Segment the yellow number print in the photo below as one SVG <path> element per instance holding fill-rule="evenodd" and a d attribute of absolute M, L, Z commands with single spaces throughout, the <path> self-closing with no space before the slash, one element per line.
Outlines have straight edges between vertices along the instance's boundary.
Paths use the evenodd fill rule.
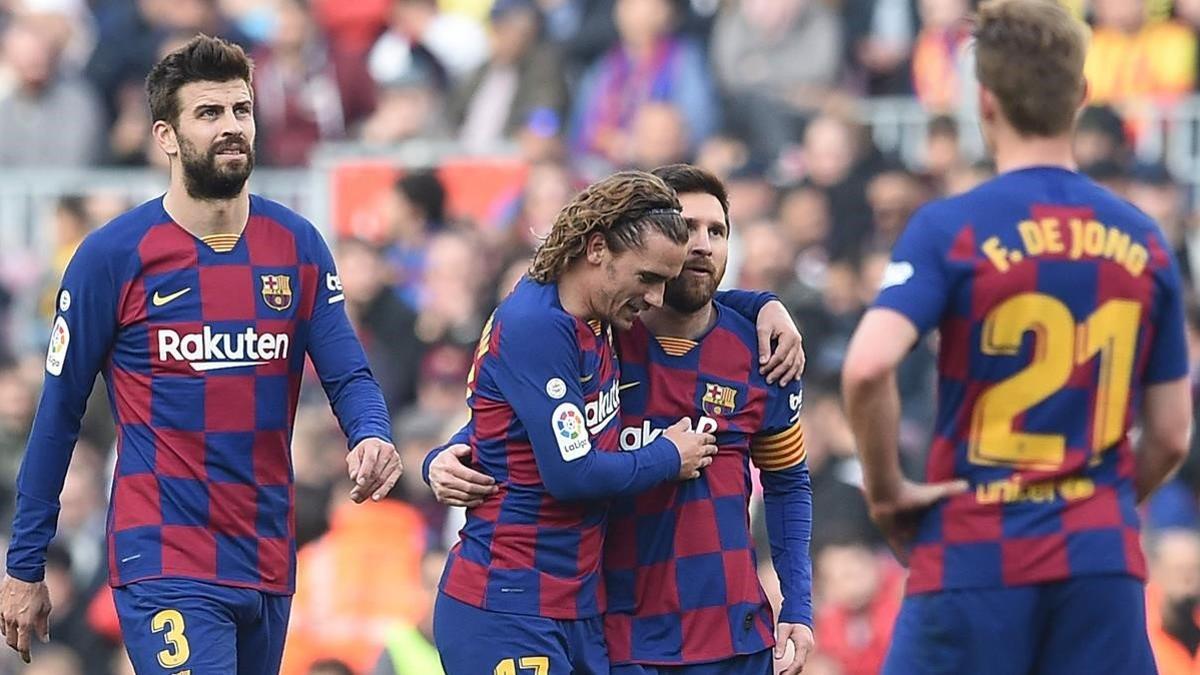
<path fill-rule="evenodd" d="M 468 399 L 473 392 L 475 383 L 477 365 L 485 354 L 488 352 L 494 317 L 494 311 L 485 324 L 481 332 L 481 337 L 476 351 L 475 356 L 467 376 L 467 393 Z"/>
<path fill-rule="evenodd" d="M 518 667 L 522 670 L 532 670 L 534 675 L 549 675 L 549 658 L 545 656 L 525 656 L 518 660 L 510 658 L 502 660 L 494 669 L 494 675 L 518 675 Z"/>
<path fill-rule="evenodd" d="M 179 611 L 172 609 L 159 611 L 152 619 L 151 624 L 152 632 L 157 633 L 165 632 L 164 638 L 168 647 L 158 653 L 157 658 L 160 665 L 164 668 L 169 669 L 178 667 L 184 664 L 190 656 L 190 650 L 188 642 L 184 635 L 185 625 L 183 617 Z"/>
<path fill-rule="evenodd" d="M 1066 304 L 1046 294 L 1026 293 L 1010 298 L 993 309 L 984 320 L 981 350 L 988 355 L 1016 355 L 1020 350 L 1025 332 L 1032 331 L 1035 337 L 1034 352 L 1028 367 L 985 390 L 978 399 L 971 422 L 969 459 L 978 464 L 1012 466 L 1020 469 L 1053 470 L 1062 464 L 1065 454 L 1064 435 L 1013 431 L 1013 419 L 1065 387 L 1074 367 L 1100 355 L 1100 370 L 1094 415 L 1092 451 L 1097 454 L 1119 442 L 1124 432 L 1141 306 L 1132 300 L 1109 300 L 1077 327 Z"/>

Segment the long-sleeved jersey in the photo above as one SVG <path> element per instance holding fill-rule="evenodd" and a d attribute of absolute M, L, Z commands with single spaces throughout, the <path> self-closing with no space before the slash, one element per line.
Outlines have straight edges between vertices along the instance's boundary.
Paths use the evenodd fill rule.
<path fill-rule="evenodd" d="M 811 495 L 800 420 L 802 390 L 798 380 L 785 387 L 767 384 L 759 371 L 756 330 L 750 321 L 716 302 L 717 320 L 711 329 L 697 340 L 653 336 L 641 322 L 617 335 L 622 369 L 623 408 L 620 441 L 623 450 L 636 453 L 682 415 L 693 419 L 695 428 L 716 435 L 719 453 L 698 479 L 655 486 L 631 499 L 617 499 L 611 511 L 603 564 L 607 591 L 606 636 L 613 663 L 676 665 L 707 663 L 758 652 L 775 645 L 772 610 L 760 585 L 748 509 L 751 492 L 750 460 L 762 469 L 768 536 L 784 599 L 780 620 L 812 626 L 810 557 Z"/>
<path fill-rule="evenodd" d="M 469 380 L 470 423 L 460 434 L 471 446 L 473 464 L 496 480 L 500 490 L 469 511 L 458 542 L 450 552 L 440 587 L 442 592 L 465 603 L 488 610 L 563 619 L 591 618 L 604 611 L 600 572 L 601 551 L 608 508 L 606 499 L 620 494 L 634 494 L 678 475 L 680 458 L 674 444 L 664 437 L 635 453 L 618 453 L 620 397 L 619 371 L 609 326 L 581 320 L 564 311 L 558 299 L 558 284 L 540 284 L 525 277 L 485 325 Z"/>
<path fill-rule="evenodd" d="M 310 356 L 351 446 L 371 436 L 390 441 L 390 425 L 383 399 L 345 314 L 341 286 L 330 252 L 314 226 L 280 204 L 251 195 L 250 216 L 241 237 L 225 237 L 212 247 L 171 220 L 160 197 L 132 210 L 85 238 L 64 274 L 47 358 L 44 388 L 17 483 L 17 511 L 7 561 L 8 574 L 30 582 L 43 578 L 45 550 L 54 534 L 63 482 L 86 402 L 97 374 L 103 372 L 118 431 L 117 460 L 107 524 L 110 582 L 117 586 L 149 578 L 184 577 L 284 594 L 294 590 L 295 547 L 290 439 L 306 352 Z"/>

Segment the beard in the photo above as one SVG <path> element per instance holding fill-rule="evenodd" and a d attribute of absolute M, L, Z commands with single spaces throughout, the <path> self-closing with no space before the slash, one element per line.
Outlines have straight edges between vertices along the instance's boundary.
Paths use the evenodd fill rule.
<path fill-rule="evenodd" d="M 708 258 L 700 261 L 689 261 L 679 276 L 671 280 L 665 285 L 664 304 L 674 310 L 684 314 L 690 314 L 701 310 L 711 302 L 725 271 L 724 265 L 718 270 Z M 689 269 L 703 269 L 710 274 L 698 276 L 690 273 Z"/>
<path fill-rule="evenodd" d="M 244 138 L 235 138 L 215 143 L 204 154 L 193 144 L 185 139 L 180 138 L 180 158 L 182 163 L 185 188 L 190 197 L 201 200 L 229 200 L 240 194 L 253 169 L 254 163 L 254 150 Z M 227 150 L 236 150 L 245 154 L 245 162 L 234 162 L 224 166 L 218 164 L 218 154 Z"/>

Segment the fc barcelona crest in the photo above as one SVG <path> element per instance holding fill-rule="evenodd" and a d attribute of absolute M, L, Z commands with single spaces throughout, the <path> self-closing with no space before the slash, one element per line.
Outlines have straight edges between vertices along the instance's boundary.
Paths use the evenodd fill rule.
<path fill-rule="evenodd" d="M 707 415 L 722 416 L 731 413 L 736 407 L 737 390 L 731 387 L 706 382 L 704 395 L 702 401 L 702 408 Z"/>
<path fill-rule="evenodd" d="M 285 274 L 277 275 L 261 275 L 262 288 L 261 292 L 265 302 L 270 308 L 280 311 L 288 309 L 291 305 L 293 296 L 289 276 Z"/>

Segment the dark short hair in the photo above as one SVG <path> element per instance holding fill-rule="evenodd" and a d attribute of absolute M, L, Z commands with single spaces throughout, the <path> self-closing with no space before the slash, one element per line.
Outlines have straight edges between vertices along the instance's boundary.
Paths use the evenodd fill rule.
<path fill-rule="evenodd" d="M 727 189 L 720 179 L 712 173 L 702 168 L 693 165 L 681 163 L 662 166 L 654 169 L 650 172 L 661 179 L 679 195 L 694 193 L 706 193 L 716 198 L 720 203 L 724 213 L 726 226 L 730 226 L 729 217 L 729 205 Z"/>
<path fill-rule="evenodd" d="M 146 88 L 152 120 L 157 121 L 162 120 L 176 126 L 181 111 L 177 93 L 184 85 L 195 82 L 226 82 L 234 80 L 242 80 L 250 87 L 252 79 L 253 63 L 240 46 L 222 39 L 201 34 L 189 40 L 186 44 L 165 56 L 153 67 L 146 80 Z"/>

